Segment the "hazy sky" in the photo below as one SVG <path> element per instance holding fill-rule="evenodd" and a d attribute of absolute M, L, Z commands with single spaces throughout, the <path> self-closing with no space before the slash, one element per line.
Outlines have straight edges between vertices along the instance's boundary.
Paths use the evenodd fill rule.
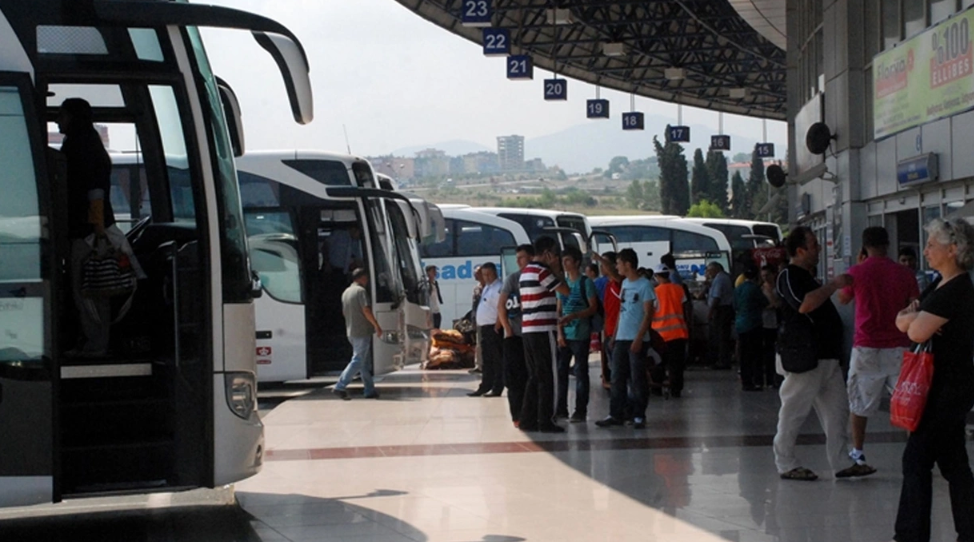
<path fill-rule="evenodd" d="M 629 94 L 602 89 L 602 97 L 611 100 L 612 120 L 590 121 L 585 118 L 585 99 L 595 98 L 595 86 L 569 79 L 568 102 L 544 102 L 541 80 L 552 75 L 536 68 L 534 81 L 507 81 L 503 58 L 482 56 L 481 47 L 427 21 L 393 0 L 209 0 L 213 3 L 266 15 L 290 28 L 301 40 L 309 56 L 315 103 L 315 121 L 305 127 L 293 123 L 281 77 L 270 56 L 246 32 L 204 30 L 204 40 L 215 72 L 230 83 L 241 101 L 248 149 L 293 148 L 345 151 L 344 124 L 353 154 L 379 155 L 404 147 L 465 138 L 494 149 L 497 135 L 519 134 L 529 138 L 545 135 L 585 122 L 610 122 L 621 125 L 620 112 L 629 110 Z M 761 120 L 725 114 L 724 127 L 761 139 Z M 637 96 L 636 111 L 676 116 L 677 106 Z M 683 107 L 684 124 L 711 124 L 717 130 L 718 113 Z M 768 139 L 783 146 L 787 139 L 785 123 L 768 121 Z M 695 134 L 689 147 L 707 147 L 710 134 Z"/>

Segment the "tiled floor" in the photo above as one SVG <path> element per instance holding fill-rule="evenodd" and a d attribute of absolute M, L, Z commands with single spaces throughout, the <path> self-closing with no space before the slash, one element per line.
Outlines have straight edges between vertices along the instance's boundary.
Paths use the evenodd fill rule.
<path fill-rule="evenodd" d="M 237 495 L 261 541 L 427 541 L 431 542 L 616 541 L 881 541 L 890 539 L 900 481 L 899 460 L 905 437 L 881 416 L 871 423 L 866 454 L 880 472 L 866 480 L 835 481 L 827 471 L 821 433 L 813 414 L 805 429 L 799 456 L 824 478 L 814 483 L 786 482 L 776 477 L 770 445 L 775 429 L 778 400 L 774 391 L 740 393 L 733 372 L 690 371 L 683 399 L 651 399 L 647 430 L 597 428 L 592 422 L 607 411 L 607 395 L 593 387 L 590 422 L 568 425 L 566 435 L 526 434 L 512 428 L 505 398 L 469 398 L 464 394 L 476 387 L 476 377 L 463 372 L 426 373 L 409 370 L 386 377 L 379 387 L 383 399 L 340 401 L 325 390 L 282 404 L 266 416 L 269 457 L 262 474 L 237 486 Z M 936 477 L 934 541 L 954 540 L 945 483 Z"/>
<path fill-rule="evenodd" d="M 388 376 L 379 384 L 382 400 L 363 400 L 355 389 L 353 401 L 340 401 L 326 389 L 281 404 L 265 415 L 268 455 L 262 474 L 236 485 L 240 507 L 212 506 L 155 509 L 150 501 L 170 498 L 150 495 L 146 511 L 94 513 L 57 518 L 0 520 L 0 541 L 295 542 L 374 542 L 663 541 L 667 542 L 766 541 L 838 542 L 890 540 L 900 482 L 899 461 L 905 436 L 880 416 L 871 423 L 866 454 L 880 473 L 863 480 L 835 481 L 827 472 L 821 434 L 813 415 L 804 429 L 799 456 L 824 478 L 814 483 L 780 481 L 775 471 L 770 444 L 775 429 L 778 400 L 774 392 L 741 393 L 732 372 L 691 371 L 682 400 L 651 399 L 647 430 L 597 428 L 593 422 L 607 411 L 607 395 L 593 387 L 590 422 L 568 425 L 565 435 L 526 434 L 512 428 L 505 398 L 469 398 L 465 394 L 476 387 L 476 377 L 465 372 L 425 373 L 410 369 Z M 955 540 L 945 482 L 935 474 L 934 542 Z"/>

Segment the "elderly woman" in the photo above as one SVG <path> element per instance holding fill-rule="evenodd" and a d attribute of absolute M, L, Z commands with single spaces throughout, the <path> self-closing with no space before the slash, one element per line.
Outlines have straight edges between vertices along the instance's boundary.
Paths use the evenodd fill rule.
<path fill-rule="evenodd" d="M 934 375 L 925 410 L 918 427 L 909 437 L 902 460 L 904 477 L 895 527 L 896 542 L 928 542 L 931 535 L 932 468 L 935 462 L 948 483 L 952 511 L 959 542 L 974 542 L 974 481 L 965 446 L 965 417 L 974 404 L 974 286 L 968 273 L 974 265 L 974 227 L 962 220 L 934 220 L 925 228 L 930 236 L 923 253 L 931 267 L 940 273 L 942 277 L 925 289 L 920 299 L 899 313 L 896 321 L 897 327 L 917 343 L 931 341 L 934 358 Z"/>

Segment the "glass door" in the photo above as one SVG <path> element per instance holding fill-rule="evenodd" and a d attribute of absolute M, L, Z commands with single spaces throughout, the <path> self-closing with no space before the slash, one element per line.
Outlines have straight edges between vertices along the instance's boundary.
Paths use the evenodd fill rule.
<path fill-rule="evenodd" d="M 40 158 L 39 123 L 27 115 L 35 109 L 30 106 L 29 80 L 27 74 L 20 76 L 0 75 L 0 162 L 0 186 L 4 186 L 4 197 L 0 199 L 0 436 L 0 495 L 0 507 L 50 502 L 54 499 L 53 432 L 54 376 L 56 368 L 51 358 L 50 283 L 43 271 L 46 240 L 45 201 L 39 197 L 42 162 Z"/>

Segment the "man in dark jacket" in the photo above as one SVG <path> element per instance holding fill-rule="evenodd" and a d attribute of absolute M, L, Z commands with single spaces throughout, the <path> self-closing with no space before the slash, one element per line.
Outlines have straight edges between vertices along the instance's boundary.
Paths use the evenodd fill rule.
<path fill-rule="evenodd" d="M 86 298 L 81 293 L 83 266 L 100 236 L 104 236 L 106 229 L 116 223 L 110 201 L 111 161 L 94 126 L 91 105 L 81 98 L 68 98 L 61 105 L 57 120 L 59 131 L 65 136 L 60 150 L 65 162 L 68 199 L 68 231 L 71 242 L 71 281 L 74 299 L 79 311 L 79 316 L 84 342 L 69 354 L 85 357 L 101 357 L 106 355 L 109 347 L 109 331 L 111 320 L 111 306 L 109 298 Z"/>

